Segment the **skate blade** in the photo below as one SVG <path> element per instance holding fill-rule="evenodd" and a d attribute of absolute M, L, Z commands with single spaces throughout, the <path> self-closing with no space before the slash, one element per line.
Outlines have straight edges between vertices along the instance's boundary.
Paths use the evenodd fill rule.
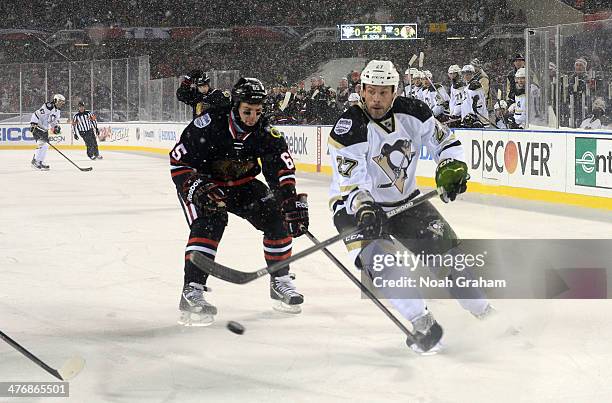
<path fill-rule="evenodd" d="M 63 380 L 68 380 L 72 379 L 78 375 L 84 367 L 85 361 L 82 357 L 76 356 L 69 359 L 62 367 L 62 368 L 58 371 Z"/>
<path fill-rule="evenodd" d="M 429 350 L 428 351 L 424 351 L 419 347 L 415 344 L 411 345 L 410 348 L 416 353 L 422 356 L 428 356 L 435 355 L 443 351 L 445 346 L 440 342 L 439 341 L 436 345 Z"/>
<path fill-rule="evenodd" d="M 283 302 L 279 300 L 274 300 L 272 304 L 273 309 L 279 312 L 287 313 L 292 314 L 297 314 L 301 313 L 302 310 L 300 305 L 290 305 Z"/>
<path fill-rule="evenodd" d="M 204 315 L 193 313 L 183 312 L 178 320 L 178 324 L 183 326 L 190 327 L 203 327 L 210 326 L 214 321 L 214 315 Z"/>

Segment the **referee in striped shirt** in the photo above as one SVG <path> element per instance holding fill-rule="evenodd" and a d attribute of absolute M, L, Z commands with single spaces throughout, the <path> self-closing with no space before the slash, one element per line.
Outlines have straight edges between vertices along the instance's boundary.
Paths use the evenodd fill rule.
<path fill-rule="evenodd" d="M 96 137 L 99 133 L 95 115 L 89 111 L 85 110 L 85 105 L 83 101 L 78 102 L 78 113 L 74 114 L 72 121 L 73 131 L 75 140 L 79 140 L 79 133 L 82 137 L 87 147 L 87 154 L 90 159 L 102 159 L 99 153 Z M 96 135 L 93 134 L 95 129 Z"/>

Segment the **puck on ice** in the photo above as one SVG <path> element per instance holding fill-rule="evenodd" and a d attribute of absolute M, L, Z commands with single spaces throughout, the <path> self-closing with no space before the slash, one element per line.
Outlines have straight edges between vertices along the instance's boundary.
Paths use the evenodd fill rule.
<path fill-rule="evenodd" d="M 240 335 L 244 333 L 245 329 L 241 324 L 235 321 L 229 321 L 227 324 L 227 328 L 232 332 Z"/>

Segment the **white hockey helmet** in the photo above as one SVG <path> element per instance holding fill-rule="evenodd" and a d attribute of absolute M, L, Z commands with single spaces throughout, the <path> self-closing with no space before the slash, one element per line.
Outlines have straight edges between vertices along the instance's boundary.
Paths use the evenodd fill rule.
<path fill-rule="evenodd" d="M 399 75 L 392 62 L 391 61 L 377 60 L 371 60 L 364 69 L 361 74 L 361 82 L 363 87 L 367 84 L 381 86 L 392 86 L 396 89 L 399 83 Z"/>
<path fill-rule="evenodd" d="M 416 68 L 410 68 L 406 70 L 408 72 L 405 74 L 411 74 L 409 75 L 413 76 L 419 72 L 420 71 Z"/>
<path fill-rule="evenodd" d="M 505 109 L 508 107 L 506 101 L 502 100 L 498 100 L 494 105 L 494 110 Z"/>
<path fill-rule="evenodd" d="M 470 64 L 466 65 L 465 64 L 461 70 L 462 73 L 470 73 L 474 74 L 475 72 L 475 67 Z"/>
<path fill-rule="evenodd" d="M 62 101 L 65 102 L 65 97 L 63 95 L 59 94 L 54 94 L 53 99 L 54 102 Z"/>
<path fill-rule="evenodd" d="M 461 72 L 461 68 L 458 65 L 454 64 L 456 65 L 451 65 L 448 69 L 448 74 L 456 73 L 460 73 Z"/>
<path fill-rule="evenodd" d="M 422 72 L 424 76 L 424 78 L 427 78 L 431 79 L 433 77 L 431 72 L 429 70 L 425 70 Z"/>
<path fill-rule="evenodd" d="M 515 78 L 525 78 L 526 76 L 526 72 L 524 67 L 522 67 L 517 70 L 515 74 Z"/>
<path fill-rule="evenodd" d="M 600 97 L 598 97 L 593 101 L 592 105 L 592 109 L 597 109 L 595 108 L 601 109 L 605 114 L 606 106 L 604 99 Z"/>

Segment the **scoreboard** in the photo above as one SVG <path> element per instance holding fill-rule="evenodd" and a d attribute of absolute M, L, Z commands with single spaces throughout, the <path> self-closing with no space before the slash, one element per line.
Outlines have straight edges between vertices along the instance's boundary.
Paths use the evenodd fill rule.
<path fill-rule="evenodd" d="M 340 25 L 340 40 L 408 40 L 417 39 L 417 24 L 401 24 L 391 23 L 389 24 L 346 24 Z"/>

